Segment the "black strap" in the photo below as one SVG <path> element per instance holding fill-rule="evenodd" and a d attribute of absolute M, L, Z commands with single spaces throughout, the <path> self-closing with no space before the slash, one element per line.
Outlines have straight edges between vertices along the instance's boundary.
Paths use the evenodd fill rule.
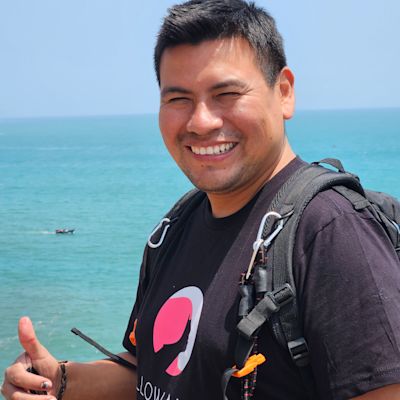
<path fill-rule="evenodd" d="M 158 248 L 153 249 L 146 245 L 144 252 L 141 270 L 140 282 L 143 282 L 147 280 L 147 287 L 151 282 L 155 281 L 155 277 L 157 272 L 157 265 L 159 264 L 160 256 L 165 253 L 171 242 L 172 238 L 176 237 L 176 232 L 184 225 L 179 223 L 179 221 L 185 221 L 185 219 L 192 211 L 205 197 L 205 193 L 200 191 L 197 189 L 192 189 L 181 197 L 167 213 L 164 217 L 170 219 L 170 227 L 161 246 L 162 251 Z M 158 242 L 162 233 L 162 229 L 158 229 L 151 238 L 153 242 Z"/>
<path fill-rule="evenodd" d="M 317 193 L 337 185 L 345 185 L 362 194 L 363 190 L 359 182 L 353 175 L 346 173 L 339 173 L 331 171 L 317 165 L 311 165 L 302 170 L 301 174 L 291 184 L 284 201 L 274 210 L 283 215 L 292 209 L 293 213 L 286 223 L 283 229 L 277 237 L 268 255 L 268 261 L 273 267 L 273 287 L 276 288 L 288 283 L 296 294 L 295 284 L 293 274 L 293 253 L 295 244 L 297 228 L 304 210 Z M 299 322 L 298 314 L 297 299 L 294 297 L 294 301 L 281 309 L 279 315 L 279 319 L 273 326 L 273 330 L 279 342 L 285 345 L 302 337 L 302 332 Z"/>
<path fill-rule="evenodd" d="M 348 200 L 353 206 L 355 210 L 360 210 L 367 207 L 376 220 L 381 224 L 392 243 L 400 259 L 400 227 L 398 221 L 400 221 L 400 213 L 398 201 L 391 196 L 386 194 L 365 190 L 366 198 L 357 192 L 343 186 L 340 186 L 332 188 Z M 382 203 L 382 198 L 387 199 L 385 204 Z M 389 209 L 388 205 L 392 205 Z"/>
<path fill-rule="evenodd" d="M 333 189 L 351 202 L 355 210 L 361 210 L 372 205 L 371 204 L 364 196 L 359 193 L 352 190 L 344 186 L 334 186 Z"/>
<path fill-rule="evenodd" d="M 168 218 L 170 221 L 170 225 L 173 225 L 181 216 L 185 209 L 187 209 L 189 204 L 191 204 L 190 200 L 194 198 L 203 198 L 205 194 L 196 189 L 192 189 L 183 195 L 174 205 L 164 216 L 163 219 Z M 152 242 L 157 242 L 159 241 L 163 231 L 164 225 L 162 225 L 155 231 L 151 237 Z M 165 225 L 168 225 L 166 222 Z"/>
<path fill-rule="evenodd" d="M 221 382 L 221 387 L 223 395 L 223 399 L 225 400 L 229 400 L 226 394 L 227 388 L 231 378 L 232 378 L 232 375 L 238 370 L 235 368 L 230 368 L 226 370 L 225 369 Z"/>
<path fill-rule="evenodd" d="M 350 188 L 357 193 L 363 194 L 364 192 L 357 178 L 353 175 L 345 172 L 340 162 L 336 163 L 330 159 L 326 159 L 322 162 L 328 162 L 336 167 L 340 172 L 331 171 L 316 164 L 308 165 L 300 169 L 289 179 L 288 184 L 282 187 L 271 204 L 270 210 L 275 211 L 282 215 L 289 215 L 284 227 L 275 240 L 267 256 L 268 267 L 272 270 L 272 288 L 279 288 L 288 283 L 294 292 L 293 300 L 283 305 L 277 314 L 271 316 L 271 324 L 274 335 L 280 344 L 287 348 L 293 360 L 298 367 L 305 387 L 309 394 L 309 398 L 315 398 L 315 389 L 311 369 L 309 365 L 309 351 L 306 341 L 303 336 L 298 309 L 295 284 L 293 274 L 293 252 L 295 244 L 297 228 L 304 210 L 317 193 L 337 185 L 342 185 Z M 273 230 L 273 226 L 265 226 L 264 238 Z"/>
<path fill-rule="evenodd" d="M 311 163 L 314 165 L 327 164 L 335 168 L 340 172 L 342 173 L 346 172 L 340 160 L 332 158 L 324 158 L 324 159 Z"/>
<path fill-rule="evenodd" d="M 289 284 L 286 284 L 272 292 L 267 292 L 263 298 L 255 306 L 247 316 L 243 317 L 237 326 L 240 335 L 248 340 L 252 340 L 259 329 L 266 321 L 270 319 L 271 315 L 280 310 L 282 306 L 293 300 L 294 294 Z"/>
<path fill-rule="evenodd" d="M 293 274 L 293 253 L 297 228 L 303 211 L 316 194 L 337 185 L 343 185 L 364 196 L 364 192 L 357 177 L 344 171 L 342 164 L 338 160 L 324 159 L 320 163 L 328 163 L 336 168 L 339 172 L 332 171 L 319 165 L 319 163 L 303 166 L 294 173 L 282 186 L 271 203 L 268 211 L 275 211 L 282 215 L 284 220 L 284 227 L 275 240 L 267 256 L 267 263 L 266 267 L 267 279 L 262 285 L 269 290 L 261 300 L 238 324 L 239 333 L 235 353 L 236 366 L 242 367 L 252 351 L 254 340 L 261 326 L 269 319 L 274 335 L 280 344 L 287 348 L 293 360 L 298 367 L 306 390 L 310 399 L 316 398 L 315 393 L 315 387 L 309 362 L 309 349 L 303 336 L 299 318 L 295 284 Z M 290 289 L 291 295 L 282 304 L 277 303 L 272 293 L 278 292 L 283 288 Z M 266 238 L 274 229 L 275 220 L 269 219 L 264 226 L 262 237 Z M 229 368 L 224 375 L 223 382 L 224 394 L 232 372 Z"/>
<path fill-rule="evenodd" d="M 129 362 L 123 358 L 109 351 L 92 339 L 84 334 L 76 328 L 71 328 L 71 332 L 80 337 L 88 343 L 110 358 L 110 360 L 130 369 L 136 370 L 137 368 L 135 364 Z"/>

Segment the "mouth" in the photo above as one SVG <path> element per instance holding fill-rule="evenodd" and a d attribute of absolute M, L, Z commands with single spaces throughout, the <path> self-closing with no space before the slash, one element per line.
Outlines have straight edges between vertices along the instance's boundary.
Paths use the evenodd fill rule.
<path fill-rule="evenodd" d="M 189 146 L 189 148 L 194 154 L 199 155 L 219 155 L 224 154 L 228 152 L 234 148 L 237 144 L 238 143 L 229 142 L 231 143 L 225 143 L 218 145 L 202 147 L 203 146 Z"/>

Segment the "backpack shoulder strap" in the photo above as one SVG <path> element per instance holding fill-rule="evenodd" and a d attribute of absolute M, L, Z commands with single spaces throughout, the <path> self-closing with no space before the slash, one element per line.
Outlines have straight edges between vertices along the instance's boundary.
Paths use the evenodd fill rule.
<path fill-rule="evenodd" d="M 336 186 L 343 186 L 350 189 L 363 197 L 364 191 L 357 177 L 341 169 L 337 172 L 325 168 L 315 163 L 304 168 L 298 176 L 292 182 L 280 202 L 274 200 L 270 208 L 282 215 L 290 215 L 282 230 L 275 240 L 270 249 L 269 262 L 273 266 L 272 289 L 275 290 L 288 283 L 295 295 L 296 289 L 293 274 L 293 254 L 297 229 L 304 210 L 310 202 L 318 193 Z M 291 355 L 296 364 L 300 366 L 308 362 L 303 358 L 308 356 L 308 351 L 299 325 L 296 295 L 293 300 L 293 301 L 282 307 L 272 324 L 274 334 L 280 343 L 288 347 Z M 272 228 L 264 227 L 267 232 Z"/>
<path fill-rule="evenodd" d="M 314 387 L 309 362 L 308 347 L 303 335 L 299 319 L 295 284 L 293 274 L 293 253 L 297 228 L 304 210 L 313 198 L 320 192 L 339 185 L 348 187 L 362 195 L 364 192 L 357 177 L 349 173 L 345 172 L 340 162 L 334 160 L 334 165 L 340 172 L 336 172 L 318 165 L 318 163 L 303 166 L 292 175 L 280 189 L 271 203 L 267 213 L 274 212 L 281 216 L 278 223 L 282 225 L 281 231 L 274 238 L 267 250 L 267 263 L 266 267 L 267 279 L 267 292 L 255 307 L 245 316 L 241 320 L 237 326 L 239 333 L 236 349 L 236 359 L 237 365 L 242 365 L 250 350 L 253 338 L 265 321 L 269 322 L 274 336 L 283 347 L 287 348 L 294 362 L 298 367 L 310 399 L 314 397 Z M 264 246 L 272 232 L 276 231 L 277 220 L 267 219 L 262 230 L 261 238 L 265 239 Z M 332 160 L 323 160 L 330 163 Z"/>
<path fill-rule="evenodd" d="M 284 304 L 270 319 L 270 326 L 275 337 L 279 343 L 288 349 L 292 359 L 299 369 L 303 383 L 311 399 L 315 397 L 315 389 L 311 370 L 309 366 L 309 352 L 307 343 L 303 335 L 299 315 L 295 284 L 293 274 L 293 255 L 297 229 L 304 210 L 314 197 L 320 192 L 337 186 L 345 187 L 358 194 L 358 199 L 363 197 L 364 192 L 357 177 L 349 173 L 345 172 L 339 161 L 339 173 L 325 168 L 315 163 L 305 167 L 285 190 L 284 194 L 278 194 L 284 198 L 278 202 L 277 196 L 271 207 L 282 216 L 289 215 L 282 230 L 275 240 L 270 249 L 267 263 L 271 266 L 272 276 L 272 290 L 276 291 L 288 284 L 294 294 L 291 301 Z"/>
<path fill-rule="evenodd" d="M 147 285 L 151 281 L 155 273 L 154 268 L 157 264 L 161 251 L 160 247 L 166 248 L 175 234 L 189 215 L 205 197 L 205 193 L 197 189 L 192 189 L 183 195 L 165 215 L 153 230 L 149 236 L 147 243 L 144 250 L 140 279 L 140 283 L 147 281 Z"/>

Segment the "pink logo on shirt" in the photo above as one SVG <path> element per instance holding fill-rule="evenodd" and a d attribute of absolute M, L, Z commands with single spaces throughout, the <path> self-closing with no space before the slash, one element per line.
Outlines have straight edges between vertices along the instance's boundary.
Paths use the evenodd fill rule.
<path fill-rule="evenodd" d="M 200 289 L 194 286 L 190 286 L 182 289 L 171 296 L 163 305 L 159 311 L 155 320 L 153 332 L 153 348 L 156 353 L 160 351 L 164 346 L 177 343 L 182 337 L 185 331 L 188 321 L 190 321 L 190 329 L 186 349 L 178 354 L 166 370 L 169 375 L 174 376 L 181 374 L 189 361 L 192 353 L 199 323 L 203 304 L 203 295 Z"/>

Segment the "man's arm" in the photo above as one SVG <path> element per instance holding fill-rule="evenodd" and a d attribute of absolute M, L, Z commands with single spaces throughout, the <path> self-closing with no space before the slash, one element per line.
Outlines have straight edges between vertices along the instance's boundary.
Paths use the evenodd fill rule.
<path fill-rule="evenodd" d="M 34 396 L 28 391 L 47 391 L 48 397 L 41 396 L 40 398 L 46 400 L 55 400 L 60 388 L 61 376 L 61 370 L 57 361 L 39 341 L 36 337 L 30 318 L 23 317 L 19 323 L 19 339 L 25 351 L 6 371 L 1 392 L 6 399 L 31 400 Z M 78 400 L 83 399 L 88 400 L 97 399 L 106 400 L 123 399 L 136 400 L 136 372 L 109 360 L 101 360 L 87 363 L 67 362 L 66 367 L 66 389 L 62 400 Z M 120 355 L 135 365 L 137 360 L 127 352 Z M 28 368 L 33 366 L 37 374 L 27 372 Z"/>
<path fill-rule="evenodd" d="M 100 360 L 95 362 L 85 363 L 67 363 L 66 367 L 67 377 L 67 388 L 62 400 L 77 400 L 81 399 L 90 400 L 95 400 L 100 399 L 104 400 L 127 399 L 132 400 L 136 399 L 136 372 L 113 362 L 108 360 Z M 135 365 L 137 359 L 128 353 L 122 353 L 119 355 Z"/>

